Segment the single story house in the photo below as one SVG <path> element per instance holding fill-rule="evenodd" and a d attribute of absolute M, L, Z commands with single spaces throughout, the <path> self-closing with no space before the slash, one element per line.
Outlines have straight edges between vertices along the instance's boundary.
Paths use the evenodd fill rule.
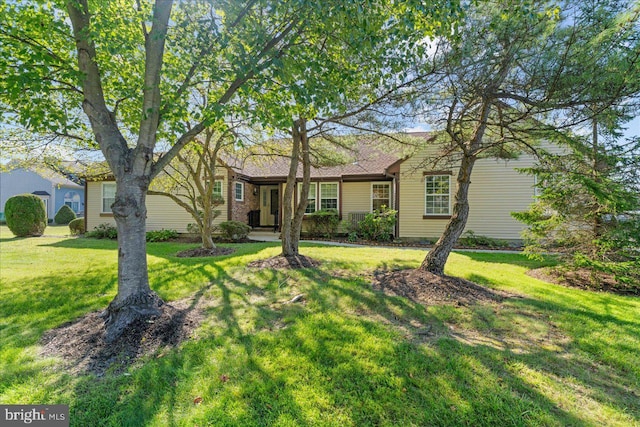
<path fill-rule="evenodd" d="M 337 209 L 342 219 L 358 222 L 367 213 L 384 205 L 398 210 L 396 236 L 407 240 L 434 239 L 439 237 L 451 215 L 457 174 L 457 168 L 428 168 L 426 160 L 433 151 L 433 146 L 428 146 L 405 158 L 378 148 L 363 146 L 349 163 L 338 166 L 312 168 L 307 213 L 328 207 Z M 515 169 L 532 166 L 536 162 L 532 156 L 523 155 L 516 160 L 479 159 L 475 165 L 469 194 L 470 214 L 466 229 L 480 235 L 509 240 L 519 240 L 524 225 L 511 217 L 510 212 L 525 210 L 534 200 L 535 184 L 533 176 L 520 173 Z M 220 162 L 218 189 L 226 202 L 218 208 L 223 212 L 215 221 L 237 220 L 255 227 L 277 227 L 289 166 L 289 159 L 285 157 L 269 157 L 257 156 L 241 161 L 230 158 Z M 180 232 L 187 232 L 187 224 L 194 222 L 188 213 L 167 197 L 150 194 L 147 198 L 147 230 L 174 229 Z M 115 181 L 106 179 L 87 181 L 86 229 L 90 230 L 102 223 L 115 224 L 110 208 L 115 194 Z M 421 133 L 412 136 L 429 138 L 429 134 Z M 293 196 L 298 199 L 301 183 Z M 303 177 L 299 169 L 298 182 Z"/>
<path fill-rule="evenodd" d="M 67 205 L 79 216 L 84 215 L 84 187 L 58 172 L 46 168 L 40 169 L 17 168 L 9 171 L 0 173 L 0 217 L 4 218 L 4 207 L 7 200 L 14 195 L 28 193 L 36 195 L 44 201 L 48 218 L 53 218 L 57 212 L 63 205 Z"/>

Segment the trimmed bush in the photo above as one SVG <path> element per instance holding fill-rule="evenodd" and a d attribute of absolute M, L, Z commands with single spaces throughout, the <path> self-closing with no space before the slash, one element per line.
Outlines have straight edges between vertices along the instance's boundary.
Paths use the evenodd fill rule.
<path fill-rule="evenodd" d="M 94 228 L 92 231 L 85 233 L 85 237 L 95 238 L 100 239 L 117 239 L 117 228 L 107 223 L 103 223 Z"/>
<path fill-rule="evenodd" d="M 339 224 L 339 215 L 337 210 L 333 209 L 322 209 L 310 214 L 306 216 L 308 223 L 308 233 L 313 236 L 332 237 L 336 234 Z"/>
<path fill-rule="evenodd" d="M 47 225 L 47 216 L 43 200 L 37 196 L 32 194 L 21 194 L 9 198 L 5 204 L 5 214 L 7 225 L 13 234 L 18 237 L 33 236 L 41 236 Z"/>
<path fill-rule="evenodd" d="M 467 230 L 462 237 L 458 239 L 458 243 L 465 246 L 474 247 L 504 248 L 509 248 L 510 246 L 508 241 L 475 234 L 472 230 Z"/>
<path fill-rule="evenodd" d="M 54 220 L 56 224 L 62 225 L 69 224 L 72 220 L 76 219 L 76 215 L 74 211 L 67 205 L 63 205 L 54 216 Z"/>
<path fill-rule="evenodd" d="M 380 211 L 375 211 L 366 215 L 365 214 L 365 219 L 359 222 L 357 228 L 357 234 L 366 240 L 386 242 L 392 240 L 395 226 L 397 219 L 397 211 L 395 210 L 382 208 Z"/>
<path fill-rule="evenodd" d="M 69 222 L 69 226 L 71 235 L 77 235 L 84 234 L 85 230 L 85 223 L 84 218 L 76 218 Z"/>
<path fill-rule="evenodd" d="M 178 237 L 178 233 L 177 230 L 169 229 L 162 229 L 160 230 L 150 231 L 146 233 L 146 242 L 162 242 Z"/>
<path fill-rule="evenodd" d="M 227 222 L 222 222 L 219 226 L 222 232 L 222 237 L 232 240 L 241 240 L 247 238 L 248 235 L 251 229 L 247 224 L 237 221 L 225 221 Z"/>

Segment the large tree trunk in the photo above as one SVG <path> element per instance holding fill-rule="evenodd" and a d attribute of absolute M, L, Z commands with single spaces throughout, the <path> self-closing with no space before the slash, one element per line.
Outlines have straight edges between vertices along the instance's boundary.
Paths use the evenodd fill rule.
<path fill-rule="evenodd" d="M 296 206 L 291 228 L 291 245 L 295 252 L 295 256 L 299 254 L 299 242 L 301 234 L 304 217 L 308 202 L 308 196 L 310 184 L 310 152 L 305 119 L 301 119 L 298 121 L 299 125 L 299 138 L 302 155 L 303 177 L 299 200 Z"/>
<path fill-rule="evenodd" d="M 146 247 L 146 210 L 145 201 L 147 186 L 147 179 L 142 177 L 138 178 L 128 177 L 116 183 L 117 187 L 115 202 L 112 207 L 118 231 L 118 293 L 104 313 L 107 341 L 112 341 L 119 336 L 126 327 L 141 317 L 159 314 L 159 308 L 162 304 L 162 300 L 150 289 L 147 270 Z"/>
<path fill-rule="evenodd" d="M 293 144 L 291 162 L 284 195 L 283 200 L 282 241 L 282 256 L 299 256 L 299 243 L 304 215 L 308 201 L 308 194 L 310 183 L 310 152 L 305 119 L 301 118 L 294 122 L 292 129 L 292 136 Z M 303 174 L 302 186 L 299 199 L 294 212 L 293 205 L 293 197 L 296 186 L 296 178 L 300 154 L 300 149 L 302 152 Z"/>
<path fill-rule="evenodd" d="M 293 144 L 289 172 L 287 178 L 285 190 L 283 196 L 282 217 L 281 222 L 282 256 L 293 256 L 297 255 L 297 247 L 294 247 L 292 237 L 293 197 L 296 185 L 296 177 L 299 159 L 299 139 L 295 136 L 297 132 L 295 124 L 293 127 Z"/>
<path fill-rule="evenodd" d="M 463 232 L 467 222 L 469 213 L 468 192 L 471 181 L 472 170 L 476 160 L 475 156 L 471 156 L 465 155 L 462 159 L 457 178 L 457 189 L 454 198 L 454 202 L 452 216 L 443 233 L 434 246 L 428 253 L 421 265 L 420 269 L 439 275 L 443 275 L 445 264 L 454 245 Z"/>

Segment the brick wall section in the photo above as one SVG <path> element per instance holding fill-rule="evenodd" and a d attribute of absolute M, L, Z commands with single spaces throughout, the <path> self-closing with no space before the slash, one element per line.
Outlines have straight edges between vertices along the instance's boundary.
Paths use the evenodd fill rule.
<path fill-rule="evenodd" d="M 244 182 L 244 201 L 236 201 L 234 191 L 235 180 L 230 180 L 231 188 L 231 219 L 233 220 L 242 222 L 248 225 L 248 214 L 251 210 L 255 210 L 259 209 L 259 193 L 257 188 L 258 187 L 247 182 Z M 254 195 L 254 189 L 256 189 L 256 195 Z"/>

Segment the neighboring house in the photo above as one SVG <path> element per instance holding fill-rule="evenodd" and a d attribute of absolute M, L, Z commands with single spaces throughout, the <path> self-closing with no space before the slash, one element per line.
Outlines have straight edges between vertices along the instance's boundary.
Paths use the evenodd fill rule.
<path fill-rule="evenodd" d="M 14 195 L 28 193 L 35 194 L 44 201 L 48 218 L 53 218 L 60 207 L 66 204 L 79 216 L 84 215 L 85 205 L 84 187 L 57 172 L 48 169 L 34 170 L 23 168 L 17 168 L 0 174 L 0 211 L 4 219 L 4 206 L 7 200 Z"/>
<path fill-rule="evenodd" d="M 405 159 L 394 154 L 363 146 L 351 163 L 340 166 L 313 168 L 307 213 L 328 207 L 338 209 L 341 219 L 355 222 L 363 219 L 365 214 L 384 205 L 398 210 L 397 237 L 408 239 L 435 239 L 441 234 L 451 215 L 457 168 L 436 169 L 425 167 L 427 155 L 434 148 L 426 148 Z M 534 163 L 533 157 L 525 155 L 516 160 L 479 159 L 474 168 L 469 197 L 470 213 L 466 229 L 478 234 L 503 239 L 518 240 L 524 225 L 511 217 L 510 212 L 525 210 L 534 200 L 534 176 L 518 173 L 515 168 L 531 167 Z M 289 159 L 285 157 L 260 157 L 249 157 L 243 162 L 231 159 L 221 164 L 218 188 L 226 202 L 218 208 L 224 213 L 215 221 L 237 220 L 255 227 L 273 227 L 278 224 L 289 165 Z M 167 197 L 148 195 L 147 200 L 147 229 L 152 230 L 166 228 L 187 232 L 186 225 L 193 222 L 190 215 Z M 87 231 L 104 222 L 114 223 L 110 207 L 114 200 L 115 182 L 107 180 L 87 181 Z M 299 182 L 293 198 L 298 199 L 301 186 Z M 428 134 L 414 134 L 414 136 L 428 138 Z M 297 181 L 301 181 L 302 173 L 299 169 Z"/>

